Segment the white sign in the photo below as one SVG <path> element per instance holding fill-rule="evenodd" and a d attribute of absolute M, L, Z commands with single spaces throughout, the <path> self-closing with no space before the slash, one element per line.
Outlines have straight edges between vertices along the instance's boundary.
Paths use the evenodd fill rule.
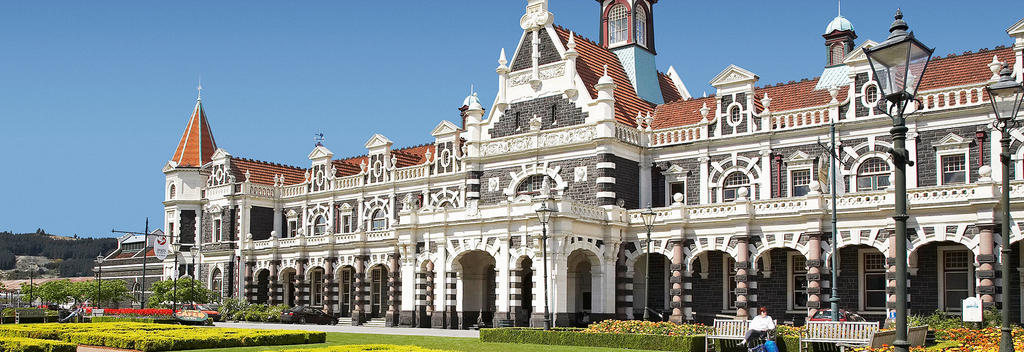
<path fill-rule="evenodd" d="M 166 236 L 156 236 L 154 243 L 154 254 L 158 259 L 163 260 L 168 256 L 169 252 L 169 242 Z"/>
<path fill-rule="evenodd" d="M 968 297 L 962 301 L 962 320 L 965 322 L 983 322 L 983 312 L 982 303 L 980 299 L 976 297 Z"/>

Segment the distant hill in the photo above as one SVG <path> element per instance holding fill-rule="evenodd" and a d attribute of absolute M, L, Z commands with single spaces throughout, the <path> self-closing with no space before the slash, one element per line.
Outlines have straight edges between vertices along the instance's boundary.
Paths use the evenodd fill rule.
<path fill-rule="evenodd" d="M 113 238 L 86 238 L 70 237 L 48 234 L 40 228 L 34 233 L 15 234 L 10 232 L 0 232 L 0 271 L 4 279 L 17 279 L 28 278 L 30 270 L 35 271 L 36 277 L 68 277 L 91 276 L 96 257 L 101 254 L 107 254 L 117 247 L 117 240 Z"/>

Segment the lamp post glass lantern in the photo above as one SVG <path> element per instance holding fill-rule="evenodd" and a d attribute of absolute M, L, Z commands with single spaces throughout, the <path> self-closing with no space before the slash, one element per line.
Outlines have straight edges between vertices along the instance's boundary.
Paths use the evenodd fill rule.
<path fill-rule="evenodd" d="M 98 265 L 97 278 L 97 284 L 96 282 L 97 289 L 96 302 L 94 302 L 97 308 L 101 308 L 100 303 L 102 295 L 102 266 L 104 259 L 103 255 L 99 255 L 96 259 Z"/>
<path fill-rule="evenodd" d="M 906 225 L 908 217 L 907 210 L 906 167 L 913 164 L 905 146 L 907 129 L 904 114 L 910 103 L 915 101 L 915 96 L 934 49 L 928 48 L 915 38 L 904 19 L 901 10 L 897 10 L 887 40 L 873 47 L 864 50 L 881 93 L 886 99 L 879 101 L 879 105 L 892 118 L 893 126 L 890 132 L 894 144 L 890 151 L 895 168 L 894 183 L 896 191 L 894 222 L 896 274 L 895 305 L 895 316 L 896 336 L 893 344 L 897 352 L 905 352 L 909 350 L 907 322 L 907 242 Z"/>
<path fill-rule="evenodd" d="M 542 225 L 542 229 L 541 244 L 543 256 L 543 269 L 544 291 L 544 326 L 545 330 L 550 330 L 551 326 L 551 321 L 549 309 L 549 299 L 548 290 L 549 292 L 547 249 L 546 244 L 548 236 L 547 235 L 547 224 L 549 223 L 551 215 L 556 210 L 548 208 L 546 200 L 544 201 L 536 211 L 537 216 L 539 221 Z"/>
<path fill-rule="evenodd" d="M 1012 255 L 1009 232 L 1010 233 L 1009 171 L 1012 166 L 1010 150 L 1011 137 L 1010 132 L 1022 124 L 1016 118 L 1024 98 L 1024 87 L 1012 77 L 1012 71 L 1007 64 L 1004 64 L 998 81 L 986 87 L 995 116 L 993 125 L 1000 133 L 1001 152 L 1000 156 L 1001 170 L 1001 196 L 1000 205 L 1002 209 L 1001 246 L 1000 254 L 1001 272 L 1002 278 L 1010 278 L 1012 274 L 1012 269 L 1010 265 L 1010 256 Z M 1005 289 L 1001 299 L 1002 307 L 1001 311 L 1002 317 L 1000 347 L 1000 352 L 1013 352 L 1012 329 L 1010 323 L 1010 312 L 1009 308 L 1010 296 Z"/>
<path fill-rule="evenodd" d="M 644 294 L 643 321 L 649 321 L 649 290 L 651 278 L 651 255 L 650 248 L 652 228 L 657 215 L 649 205 L 641 214 L 641 217 L 645 226 L 647 235 L 646 238 L 646 258 Z"/>

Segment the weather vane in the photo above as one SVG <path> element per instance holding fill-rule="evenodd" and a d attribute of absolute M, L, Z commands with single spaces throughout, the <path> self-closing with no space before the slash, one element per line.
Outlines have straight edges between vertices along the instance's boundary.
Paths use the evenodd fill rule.
<path fill-rule="evenodd" d="M 323 142 L 325 141 L 325 136 L 323 132 L 321 131 L 319 132 L 314 134 L 317 147 L 318 146 L 323 146 Z"/>

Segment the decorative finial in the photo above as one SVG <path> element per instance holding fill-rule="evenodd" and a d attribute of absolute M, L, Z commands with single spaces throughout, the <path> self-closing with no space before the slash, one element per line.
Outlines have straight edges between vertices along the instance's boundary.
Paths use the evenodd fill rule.
<path fill-rule="evenodd" d="M 198 93 L 197 97 L 197 101 L 201 101 L 201 96 L 202 86 L 201 81 L 201 77 L 200 75 L 199 82 L 199 83 L 197 87 Z"/>
<path fill-rule="evenodd" d="M 570 31 L 570 33 L 569 40 L 567 44 L 567 48 L 570 50 L 573 50 L 576 46 L 576 44 L 574 38 L 575 36 L 573 31 Z"/>
<path fill-rule="evenodd" d="M 498 61 L 500 65 L 501 66 L 505 66 L 508 62 L 508 61 L 506 57 L 505 49 L 503 48 L 502 47 L 500 54 L 500 56 Z"/>
<path fill-rule="evenodd" d="M 606 65 L 608 64 L 604 65 L 604 71 L 603 76 L 608 76 L 608 65 Z"/>
<path fill-rule="evenodd" d="M 890 28 L 890 34 L 888 39 L 890 39 L 907 35 L 907 31 L 909 28 L 908 24 L 903 20 L 903 15 L 901 9 L 898 8 L 894 18 L 895 19 Z"/>

